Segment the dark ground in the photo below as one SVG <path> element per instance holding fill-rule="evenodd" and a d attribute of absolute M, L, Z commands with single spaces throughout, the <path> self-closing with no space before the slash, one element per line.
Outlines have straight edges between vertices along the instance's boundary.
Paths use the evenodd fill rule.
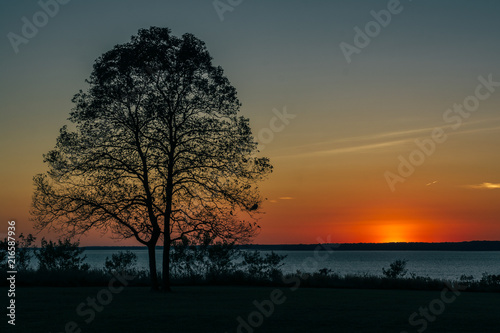
<path fill-rule="evenodd" d="M 59 288 L 19 288 L 16 292 L 16 326 L 7 325 L 8 318 L 4 313 L 0 327 L 0 332 L 75 332 L 149 332 L 328 332 L 415 332 L 424 327 L 424 321 L 428 322 L 427 332 L 500 332 L 500 293 L 463 293 L 448 304 L 441 302 L 441 291 L 371 290 L 343 289 L 318 289 L 306 288 L 293 291 L 288 288 L 278 288 L 254 287 L 176 287 L 173 294 L 152 293 L 146 287 L 129 287 L 115 294 L 110 293 L 107 287 Z M 420 308 L 425 308 L 434 305 L 436 316 L 429 314 L 432 321 L 424 319 L 419 315 L 413 319 L 417 322 L 413 327 L 409 322 L 409 317 Z M 254 300 L 260 302 L 271 299 L 271 294 L 279 305 L 274 304 L 274 310 L 270 311 L 269 302 L 262 303 L 267 316 L 258 313 Z M 96 304 L 97 311 L 87 304 L 88 298 L 98 297 L 105 305 Z M 236 318 L 241 317 L 248 323 L 249 315 L 252 326 L 241 327 Z M 76 312 L 81 302 L 85 304 L 80 307 L 81 316 Z M 2 294 L 6 295 L 6 289 L 2 288 Z M 448 292 L 445 297 L 453 297 Z M 444 309 L 439 308 L 444 303 Z"/>

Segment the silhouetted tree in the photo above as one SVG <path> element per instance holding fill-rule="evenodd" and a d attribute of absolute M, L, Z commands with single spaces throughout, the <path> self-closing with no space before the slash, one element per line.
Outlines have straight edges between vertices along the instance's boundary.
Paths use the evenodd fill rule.
<path fill-rule="evenodd" d="M 163 290 L 169 290 L 169 251 L 171 243 L 184 237 L 196 238 L 207 234 L 214 239 L 237 241 L 246 240 L 255 234 L 257 225 L 243 219 L 245 211 L 252 219 L 252 212 L 258 209 L 261 200 L 255 184 L 273 170 L 268 159 L 254 157 L 257 150 L 247 119 L 238 115 L 240 106 L 235 89 L 224 75 L 222 69 L 213 65 L 204 43 L 189 33 L 179 38 L 171 35 L 168 28 L 141 29 L 128 43 L 116 46 L 97 60 L 89 80 L 90 87 L 87 92 L 80 91 L 73 99 L 75 106 L 69 118 L 75 129 L 62 128 L 55 148 L 43 157 L 50 170 L 34 177 L 35 189 L 32 214 L 38 228 L 55 228 L 71 235 L 84 233 L 93 228 L 112 232 L 116 237 L 134 238 L 148 248 L 152 288 L 158 289 L 155 255 L 155 248 L 159 240 L 163 237 Z"/>

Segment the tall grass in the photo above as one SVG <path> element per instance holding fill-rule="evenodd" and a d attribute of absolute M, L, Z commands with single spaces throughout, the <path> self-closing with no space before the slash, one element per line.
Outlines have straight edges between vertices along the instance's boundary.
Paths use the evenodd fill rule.
<path fill-rule="evenodd" d="M 462 286 L 465 291 L 494 292 L 500 292 L 500 275 L 484 274 L 480 280 L 459 281 L 448 281 L 426 277 L 416 276 L 401 278 L 392 278 L 370 275 L 343 275 L 332 273 L 317 272 L 310 274 L 300 272 L 284 275 L 280 272 L 271 277 L 265 277 L 252 275 L 245 271 L 239 270 L 225 272 L 217 275 L 175 275 L 172 279 L 173 286 L 202 285 L 233 285 L 290 287 L 290 281 L 294 281 L 302 288 L 330 288 L 353 289 L 393 289 L 416 290 L 441 290 L 449 285 Z M 92 269 L 84 271 L 74 270 L 43 270 L 28 269 L 17 272 L 16 285 L 23 287 L 46 286 L 71 287 L 107 286 L 114 275 L 103 269 Z M 145 270 L 130 270 L 125 274 L 135 276 L 128 285 L 133 286 L 150 286 L 149 273 Z M 5 270 L 0 274 L 3 287 L 7 285 L 7 274 Z"/>

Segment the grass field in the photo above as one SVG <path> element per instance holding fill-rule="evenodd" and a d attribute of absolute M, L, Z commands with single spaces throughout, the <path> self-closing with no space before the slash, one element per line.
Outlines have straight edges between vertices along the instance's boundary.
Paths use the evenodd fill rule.
<path fill-rule="evenodd" d="M 288 288 L 238 287 L 177 287 L 172 294 L 151 293 L 147 287 L 129 287 L 113 295 L 107 288 L 92 287 L 78 288 L 18 288 L 16 295 L 16 326 L 7 325 L 8 316 L 2 315 L 1 332 L 73 332 L 149 332 L 344 332 L 416 332 L 427 322 L 426 332 L 499 332 L 500 293 L 462 293 L 449 303 L 440 302 L 442 292 L 424 291 L 334 289 L 320 289 L 306 288 L 293 291 Z M 420 314 L 413 319 L 419 323 L 412 326 L 409 322 L 409 315 L 431 305 L 435 307 L 436 316 L 429 313 L 431 319 L 425 320 Z M 93 309 L 87 299 L 99 296 Z M 256 301 L 264 306 L 261 311 L 252 302 Z M 238 316 L 249 325 L 245 326 L 237 321 Z M 454 294 L 448 292 L 446 301 L 450 300 Z M 276 302 L 271 310 L 270 299 Z M 80 314 L 76 313 L 79 306 Z"/>

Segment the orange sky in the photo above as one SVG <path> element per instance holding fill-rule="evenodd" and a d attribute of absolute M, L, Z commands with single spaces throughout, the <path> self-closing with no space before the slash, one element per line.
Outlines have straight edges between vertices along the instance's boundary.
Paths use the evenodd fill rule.
<path fill-rule="evenodd" d="M 371 20 L 370 11 L 383 9 L 387 1 L 295 2 L 244 2 L 221 21 L 208 2 L 202 1 L 123 6 L 121 2 L 111 1 L 99 5 L 99 15 L 93 3 L 70 3 L 16 54 L 6 38 L 0 45 L 1 152 L 0 195 L 0 236 L 5 236 L 7 220 L 15 219 L 21 232 L 33 232 L 29 216 L 33 175 L 46 171 L 41 156 L 53 147 L 60 127 L 64 125 L 72 107 L 71 97 L 85 86 L 84 80 L 89 76 L 95 59 L 116 44 L 126 42 L 138 29 L 153 25 L 170 27 L 177 36 L 189 31 L 205 42 L 216 64 L 221 65 L 234 86 L 243 105 L 241 111 L 249 118 L 257 140 L 265 146 L 260 155 L 271 158 L 275 171 L 260 187 L 265 201 L 260 219 L 261 231 L 254 243 L 315 243 L 330 236 L 331 242 L 429 242 L 487 240 L 500 240 L 500 113 L 500 88 L 497 83 L 478 88 L 484 80 L 499 82 L 500 26 L 497 2 L 458 2 L 451 7 L 441 3 L 419 1 L 405 4 L 405 9 L 348 63 L 339 46 L 342 42 L 353 43 L 355 26 L 362 26 Z M 429 140 L 435 128 L 441 128 L 447 136 L 407 178 L 391 187 L 386 178 L 387 172 L 398 175 L 399 155 L 407 160 L 418 147 L 414 140 Z M 0 18 L 9 31 L 20 32 L 21 18 L 39 10 L 36 3 L 11 2 L 0 5 Z M 82 245 L 139 245 L 133 240 L 117 242 L 94 233 L 82 240 Z M 474 111 L 464 116 L 453 110 L 454 106 L 473 101 L 479 89 L 482 97 Z M 286 111 L 291 116 L 283 121 L 275 118 Z M 271 128 L 275 128 L 271 139 L 263 134 Z"/>
<path fill-rule="evenodd" d="M 499 142 L 498 130 L 450 135 L 449 141 L 441 144 L 433 154 L 403 183 L 397 183 L 395 192 L 391 191 L 383 175 L 386 170 L 396 172 L 398 164 L 397 155 L 407 156 L 415 149 L 413 142 L 402 135 L 403 143 L 387 148 L 373 148 L 341 153 L 330 152 L 306 153 L 302 155 L 284 154 L 276 159 L 276 173 L 264 187 L 268 192 L 269 200 L 265 206 L 266 214 L 263 220 L 263 231 L 258 240 L 265 243 L 280 239 L 292 242 L 314 243 L 318 237 L 329 235 L 334 242 L 431 242 L 477 240 L 498 240 L 500 236 L 500 185 L 479 185 L 489 179 L 498 180 L 500 163 L 498 157 L 492 154 L 494 142 Z M 487 144 L 492 150 L 484 149 Z"/>

